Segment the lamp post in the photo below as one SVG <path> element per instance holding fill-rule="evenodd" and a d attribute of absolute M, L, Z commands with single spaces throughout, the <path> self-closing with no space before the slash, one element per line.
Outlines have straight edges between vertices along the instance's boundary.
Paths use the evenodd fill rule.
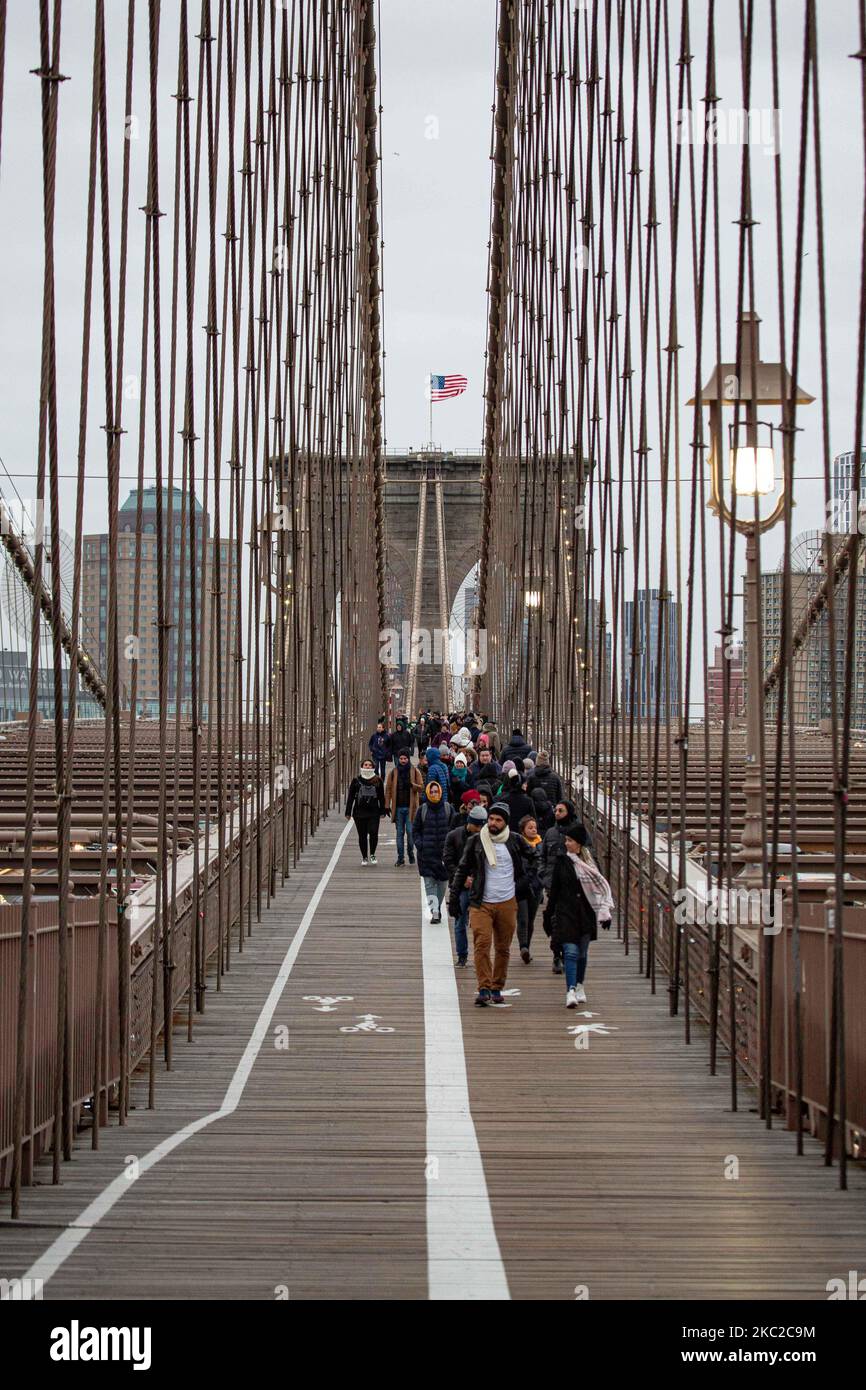
<path fill-rule="evenodd" d="M 783 514 L 786 496 L 785 470 L 771 510 L 766 516 L 759 516 L 758 499 L 776 493 L 774 434 L 778 428 L 757 415 L 761 407 L 811 403 L 815 399 L 795 384 L 781 364 L 761 362 L 759 348 L 759 317 L 752 311 L 743 313 L 739 323 L 739 362 L 718 364 L 701 392 L 700 403 L 709 407 L 710 441 L 710 510 L 746 537 L 745 624 L 745 676 L 747 688 L 747 725 L 745 794 L 746 808 L 741 850 L 747 887 L 761 880 L 765 839 L 765 819 L 759 762 L 763 711 L 763 664 L 759 638 L 760 577 L 757 536 L 770 530 Z M 741 417 L 729 426 L 728 457 L 728 483 L 733 494 L 749 503 L 742 514 L 733 515 L 725 497 L 724 461 L 726 452 L 721 413 L 725 405 L 741 408 Z"/>

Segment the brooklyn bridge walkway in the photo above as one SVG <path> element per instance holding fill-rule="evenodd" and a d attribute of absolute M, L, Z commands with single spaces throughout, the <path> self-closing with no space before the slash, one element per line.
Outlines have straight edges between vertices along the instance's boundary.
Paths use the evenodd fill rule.
<path fill-rule="evenodd" d="M 592 947 L 585 1012 L 566 1011 L 543 934 L 529 967 L 513 951 L 508 1007 L 475 1009 L 473 974 L 453 968 L 449 928 L 427 922 L 415 869 L 395 870 L 387 830 L 377 868 L 359 869 L 354 835 L 336 811 L 323 824 L 271 911 L 263 914 L 221 993 L 211 992 L 193 1044 L 177 1043 L 174 1072 L 159 1075 L 159 1108 L 146 1109 L 146 1084 L 139 1076 L 128 1126 L 104 1128 L 97 1153 L 83 1134 L 60 1185 L 29 1189 L 24 1221 L 4 1224 L 5 1276 L 42 1277 L 45 1298 L 222 1299 L 548 1298 L 826 1298 L 826 1281 L 862 1267 L 866 1238 L 862 1173 L 852 1172 L 854 1192 L 842 1193 L 813 1140 L 797 1158 L 790 1133 L 761 1126 L 746 1092 L 739 1114 L 728 1112 L 726 1077 L 708 1078 L 708 1048 L 700 1030 L 690 1046 L 615 937 L 605 935 Z M 588 1047 L 575 1047 L 574 1027 L 590 1027 Z"/>

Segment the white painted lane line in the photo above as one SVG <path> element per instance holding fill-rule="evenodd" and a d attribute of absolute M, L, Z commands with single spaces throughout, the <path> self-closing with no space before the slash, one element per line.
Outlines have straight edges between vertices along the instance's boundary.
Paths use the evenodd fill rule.
<path fill-rule="evenodd" d="M 440 925 L 432 925 L 422 880 L 420 884 L 422 911 L 422 963 L 425 1029 L 426 1134 L 428 1167 L 426 1210 L 427 1230 L 428 1286 L 430 1300 L 509 1300 L 510 1294 L 494 1225 L 485 1175 L 470 1108 L 462 1026 L 447 914 Z"/>
<path fill-rule="evenodd" d="M 329 862 L 311 897 L 300 923 L 287 950 L 266 1001 L 263 1006 L 219 1109 L 197 1119 L 163 1140 L 138 1161 L 138 1179 L 189 1138 L 215 1122 L 232 1114 L 239 1105 L 254 1064 L 269 1031 L 270 1024 L 310 925 L 337 863 L 351 827 L 351 821 L 344 829 L 338 839 Z M 100 1193 L 61 1234 L 27 1272 L 23 1281 L 38 1279 L 45 1285 L 107 1213 L 115 1206 L 134 1184 L 123 1171 Z M 24 1289 L 34 1287 L 24 1283 Z"/>

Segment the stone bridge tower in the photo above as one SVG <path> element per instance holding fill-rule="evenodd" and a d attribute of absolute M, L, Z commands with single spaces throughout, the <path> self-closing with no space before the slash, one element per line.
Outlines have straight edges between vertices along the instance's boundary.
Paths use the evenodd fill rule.
<path fill-rule="evenodd" d="M 445 452 L 426 452 L 386 458 L 385 508 L 389 574 L 389 625 L 401 633 L 403 621 L 411 625 L 418 545 L 421 481 L 426 472 L 435 470 L 441 478 L 444 509 L 447 608 L 449 617 L 458 592 L 479 558 L 481 518 L 481 455 L 456 455 Z M 421 604 L 418 626 L 432 634 L 441 627 L 438 561 L 438 530 L 435 489 L 428 485 Z M 440 708 L 443 703 L 443 669 L 431 650 L 431 661 L 417 667 L 414 714 L 422 707 Z M 394 712 L 402 712 L 406 697 L 406 667 L 395 672 Z"/>

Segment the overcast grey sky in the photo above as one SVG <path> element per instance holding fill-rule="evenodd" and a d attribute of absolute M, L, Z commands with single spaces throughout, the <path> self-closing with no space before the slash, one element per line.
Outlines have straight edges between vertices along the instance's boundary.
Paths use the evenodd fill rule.
<path fill-rule="evenodd" d="M 483 426 L 482 375 L 486 325 L 486 281 L 496 6 L 494 0 L 381 0 L 382 173 L 386 422 L 389 447 L 421 444 L 428 428 L 424 389 L 426 372 L 465 372 L 471 385 L 464 397 L 434 407 L 434 437 L 445 448 L 478 447 Z M 0 348 L 0 455 L 24 495 L 32 488 L 37 438 L 42 259 L 39 82 L 29 72 L 38 62 L 37 4 L 14 0 L 9 8 L 0 200 L 0 302 L 4 322 Z M 859 85 L 857 0 L 820 0 L 819 19 L 829 330 L 829 430 L 832 453 L 852 448 L 864 179 Z M 60 437 L 64 471 L 75 469 L 93 10 L 92 0 L 69 0 L 64 7 L 61 108 L 58 178 L 57 294 Z M 132 147 L 129 307 L 126 366 L 131 382 L 123 450 L 123 474 L 135 473 L 139 326 L 146 176 L 146 5 L 138 5 L 134 109 L 144 124 Z M 785 191 L 786 299 L 791 312 L 803 16 L 802 0 L 781 0 L 782 164 Z M 759 307 L 764 359 L 778 357 L 772 159 L 757 151 L 753 160 Z M 734 356 L 739 150 L 720 150 L 723 238 L 723 353 Z M 821 408 L 801 412 L 794 530 L 819 526 L 823 515 L 820 444 Z M 164 61 L 160 81 L 162 206 L 171 213 L 178 0 L 162 0 Z M 124 0 L 108 0 L 112 194 L 116 226 L 123 131 Z M 104 437 L 101 432 L 101 335 L 94 331 L 88 453 L 87 529 L 105 526 Z M 810 174 L 804 290 L 801 383 L 819 395 L 814 199 Z M 730 12 L 731 24 L 718 23 L 718 87 L 724 107 L 742 104 L 735 0 L 724 0 L 716 14 Z M 693 331 L 688 257 L 683 257 L 681 284 L 682 466 L 688 475 Z M 770 106 L 767 0 L 759 0 L 753 106 Z M 694 80 L 702 88 L 704 64 L 704 3 L 692 0 Z M 763 542 L 767 567 L 780 555 L 782 533 L 780 527 Z M 718 627 L 718 582 L 712 577 L 710 629 Z M 64 491 L 64 510 L 70 518 L 75 489 L 70 480 Z M 653 454 L 649 475 L 658 478 L 658 453 Z M 659 487 L 654 483 L 653 514 L 659 514 Z M 711 343 L 705 343 L 704 358 L 709 375 Z M 678 31 L 679 5 L 670 8 Z M 93 324 L 101 312 L 97 292 Z"/>

